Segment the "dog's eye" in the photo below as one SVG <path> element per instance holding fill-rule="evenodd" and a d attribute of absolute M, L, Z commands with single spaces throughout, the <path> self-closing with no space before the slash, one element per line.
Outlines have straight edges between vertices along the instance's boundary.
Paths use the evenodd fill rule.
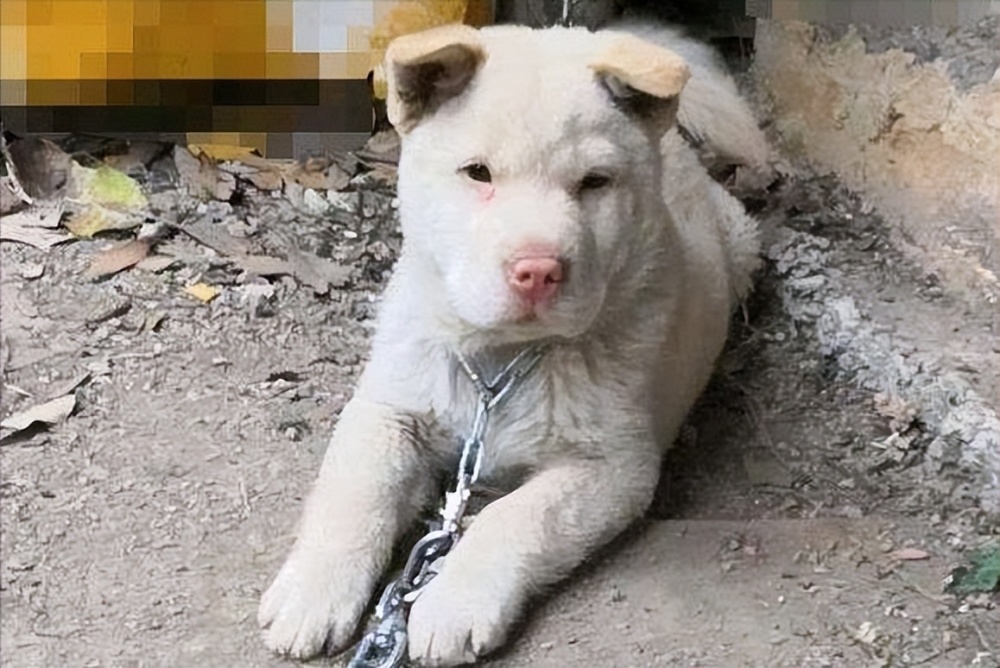
<path fill-rule="evenodd" d="M 608 186 L 611 182 L 611 177 L 607 175 L 598 173 L 592 173 L 585 176 L 579 183 L 577 188 L 578 192 L 594 191 Z"/>
<path fill-rule="evenodd" d="M 492 178 L 491 173 L 488 167 L 481 163 L 476 163 L 465 166 L 460 170 L 464 171 L 468 177 L 477 182 L 491 183 Z"/>

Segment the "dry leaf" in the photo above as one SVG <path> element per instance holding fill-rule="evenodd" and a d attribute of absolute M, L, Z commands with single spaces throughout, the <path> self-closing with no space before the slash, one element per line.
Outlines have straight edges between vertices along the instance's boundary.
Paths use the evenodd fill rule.
<path fill-rule="evenodd" d="M 105 165 L 92 169 L 73 163 L 71 171 L 73 182 L 73 192 L 72 201 L 84 204 L 93 204 L 123 212 L 129 212 L 144 209 L 148 203 L 137 182 L 125 174 Z"/>
<path fill-rule="evenodd" d="M 223 230 L 217 225 L 206 218 L 196 221 L 177 228 L 199 243 L 212 249 L 224 256 L 237 256 L 249 254 L 251 247 L 247 240 L 234 236 Z"/>
<path fill-rule="evenodd" d="M 159 311 L 151 311 L 146 314 L 143 321 L 142 331 L 155 331 L 166 318 L 166 313 Z"/>
<path fill-rule="evenodd" d="M 128 214 L 98 205 L 92 205 L 73 214 L 63 225 L 75 236 L 81 238 L 90 238 L 101 232 L 112 230 L 123 230 L 137 227 L 142 224 L 142 219 Z"/>
<path fill-rule="evenodd" d="M 144 258 L 136 264 L 136 268 L 153 273 L 158 273 L 166 269 L 178 261 L 176 257 L 165 255 L 151 255 Z"/>
<path fill-rule="evenodd" d="M 256 148 L 224 144 L 188 144 L 188 150 L 194 155 L 202 153 L 216 161 L 241 161 L 246 162 L 248 158 L 260 158 L 260 154 Z"/>
<path fill-rule="evenodd" d="M 20 217 L 31 226 L 53 229 L 59 228 L 64 211 L 63 206 L 61 202 L 53 202 L 39 201 L 29 209 L 12 215 Z"/>
<path fill-rule="evenodd" d="M 60 422 L 70 415 L 75 407 L 76 399 L 75 394 L 69 394 L 17 413 L 0 422 L 0 427 L 21 431 L 37 422 L 52 424 Z"/>
<path fill-rule="evenodd" d="M 72 239 L 72 237 L 39 224 L 46 221 L 41 220 L 30 209 L 13 214 L 0 217 L 0 239 L 27 244 L 37 248 L 47 249 L 55 245 Z"/>
<path fill-rule="evenodd" d="M 903 548 L 890 553 L 889 557 L 894 560 L 903 561 L 916 561 L 929 559 L 930 555 L 925 551 L 915 548 Z"/>
<path fill-rule="evenodd" d="M 341 166 L 328 157 L 312 157 L 299 164 L 293 165 L 286 173 L 286 178 L 304 187 L 319 190 L 338 190 L 347 186 L 350 181 L 351 177 Z"/>
<path fill-rule="evenodd" d="M 213 198 L 228 201 L 234 193 L 236 181 L 233 175 L 219 170 L 213 159 L 202 151 L 194 155 L 184 147 L 178 146 L 174 150 L 174 162 L 181 180 L 191 195 L 203 199 Z"/>
<path fill-rule="evenodd" d="M 249 273 L 255 274 L 262 277 L 294 274 L 294 267 L 286 260 L 269 256 L 255 255 L 246 255 L 233 258 L 235 264 L 243 270 Z"/>
<path fill-rule="evenodd" d="M 87 276 L 95 278 L 109 276 L 138 263 L 148 255 L 151 245 L 147 240 L 134 239 L 115 246 L 94 256 L 86 272 Z"/>
<path fill-rule="evenodd" d="M 70 178 L 70 172 L 73 162 L 69 155 L 54 143 L 46 139 L 30 137 L 25 137 L 9 144 L 7 148 L 8 155 L 15 167 L 17 180 L 30 197 L 44 199 L 62 195 Z"/>
<path fill-rule="evenodd" d="M 250 255 L 235 257 L 234 262 L 244 271 L 261 276 L 289 275 L 295 277 L 300 283 L 310 286 L 318 294 L 327 294 L 331 287 L 339 287 L 347 281 L 350 275 L 350 268 L 305 252 L 291 250 L 287 260 L 270 256 Z"/>
<path fill-rule="evenodd" d="M 283 182 L 283 178 L 281 172 L 276 169 L 265 169 L 249 174 L 245 177 L 253 186 L 263 191 L 272 191 L 281 189 Z"/>
<path fill-rule="evenodd" d="M 48 392 L 46 395 L 50 401 L 68 395 L 81 385 L 89 380 L 92 374 L 87 371 L 59 384 Z"/>
<path fill-rule="evenodd" d="M 185 288 L 185 292 L 206 303 L 210 302 L 220 294 L 220 289 L 202 282 L 200 282 Z"/>

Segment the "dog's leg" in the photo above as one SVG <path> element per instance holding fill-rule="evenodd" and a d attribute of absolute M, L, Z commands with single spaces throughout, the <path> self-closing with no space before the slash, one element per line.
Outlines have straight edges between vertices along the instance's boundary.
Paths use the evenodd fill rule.
<path fill-rule="evenodd" d="M 277 652 L 303 658 L 315 655 L 324 649 L 339 649 L 345 646 L 355 631 L 377 581 L 385 567 L 398 534 L 414 521 L 422 505 L 427 502 L 433 481 L 426 459 L 420 455 L 415 419 L 403 415 L 387 406 L 356 398 L 344 408 L 321 467 L 318 479 L 306 502 L 298 537 L 289 557 L 261 601 L 258 618 L 267 645 Z"/>
<path fill-rule="evenodd" d="M 531 594 L 566 575 L 592 551 L 622 531 L 648 507 L 658 476 L 658 456 L 638 457 L 632 460 L 571 462 L 542 471 L 522 487 L 483 509 L 445 563 L 441 573 L 431 582 L 410 609 L 410 658 L 425 665 L 446 666 L 468 663 L 499 646 Z"/>

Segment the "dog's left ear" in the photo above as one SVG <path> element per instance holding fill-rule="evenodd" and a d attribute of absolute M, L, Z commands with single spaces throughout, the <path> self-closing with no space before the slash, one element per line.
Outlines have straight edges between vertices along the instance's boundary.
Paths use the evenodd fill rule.
<path fill-rule="evenodd" d="M 689 68 L 683 59 L 675 53 L 634 36 L 622 33 L 616 36 L 589 66 L 595 73 L 608 91 L 615 104 L 631 115 L 648 124 L 657 135 L 661 135 L 672 126 L 676 119 L 679 96 L 690 76 Z"/>
<path fill-rule="evenodd" d="M 486 53 L 476 29 L 462 24 L 454 24 L 396 38 L 388 47 L 385 59 L 388 86 L 387 109 L 389 120 L 401 134 L 405 134 L 447 100 L 461 94 L 486 59 Z"/>

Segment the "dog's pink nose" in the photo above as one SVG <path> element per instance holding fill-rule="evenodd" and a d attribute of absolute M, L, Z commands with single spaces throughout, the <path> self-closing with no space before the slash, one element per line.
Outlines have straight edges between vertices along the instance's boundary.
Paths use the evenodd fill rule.
<path fill-rule="evenodd" d="M 552 299 L 558 288 L 558 284 L 563 281 L 563 265 L 556 257 L 525 257 L 512 262 L 508 271 L 508 281 L 512 289 L 521 297 L 533 305 L 543 303 Z"/>

